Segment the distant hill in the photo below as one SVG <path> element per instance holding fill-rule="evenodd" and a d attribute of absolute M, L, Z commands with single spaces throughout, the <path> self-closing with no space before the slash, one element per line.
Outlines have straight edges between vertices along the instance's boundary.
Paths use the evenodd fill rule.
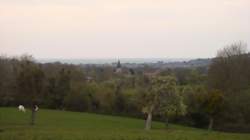
<path fill-rule="evenodd" d="M 149 66 L 150 67 L 159 69 L 174 68 L 184 68 L 201 67 L 208 67 L 210 64 L 212 59 L 208 58 L 209 59 L 195 59 L 184 61 L 186 60 L 182 61 L 176 61 L 168 62 L 160 61 L 152 63 L 142 63 L 138 64 L 132 63 L 123 63 L 122 65 L 126 67 L 132 68 L 139 67 Z M 113 65 L 115 65 L 114 63 Z"/>
<path fill-rule="evenodd" d="M 137 64 L 150 63 L 165 62 L 163 63 L 174 62 L 179 62 L 191 60 L 192 59 L 182 58 L 116 58 L 102 58 L 104 59 L 98 58 L 100 59 L 38 59 L 38 62 L 43 63 L 51 63 L 56 62 L 72 64 L 97 64 L 95 65 L 102 64 L 109 64 L 116 63 L 119 59 L 121 62 L 122 63 L 128 63 Z"/>
<path fill-rule="evenodd" d="M 179 58 L 175 59 L 161 58 L 120 58 L 122 59 L 38 59 L 38 62 L 43 63 L 52 63 L 57 62 L 71 64 L 79 64 L 84 65 L 88 64 L 99 65 L 111 65 L 116 66 L 118 60 L 122 63 L 123 66 L 131 68 L 140 67 L 144 67 L 145 65 L 156 68 L 181 68 L 198 67 L 202 67 L 207 66 L 211 63 L 211 59 L 191 59 Z"/>

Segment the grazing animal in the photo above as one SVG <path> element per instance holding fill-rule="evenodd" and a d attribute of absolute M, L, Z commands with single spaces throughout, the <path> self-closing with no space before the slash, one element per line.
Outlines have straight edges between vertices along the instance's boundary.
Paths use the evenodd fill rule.
<path fill-rule="evenodd" d="M 26 112 L 26 110 L 24 106 L 23 105 L 19 105 L 18 108 L 18 110 L 22 112 Z"/>
<path fill-rule="evenodd" d="M 36 104 L 35 106 L 35 110 L 36 112 L 40 109 L 39 108 Z"/>

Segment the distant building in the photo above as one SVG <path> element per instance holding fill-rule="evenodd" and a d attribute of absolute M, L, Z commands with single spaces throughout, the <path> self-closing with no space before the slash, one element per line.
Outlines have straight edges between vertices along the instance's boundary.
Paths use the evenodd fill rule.
<path fill-rule="evenodd" d="M 123 72 L 122 67 L 120 61 L 121 60 L 118 60 L 117 65 L 115 71 L 115 73 L 122 73 Z"/>
<path fill-rule="evenodd" d="M 91 82 L 94 81 L 93 77 L 89 76 L 87 76 L 86 79 L 87 82 Z"/>
<path fill-rule="evenodd" d="M 127 76 L 131 76 L 135 74 L 135 72 L 133 68 L 127 68 L 125 64 L 125 68 L 124 66 L 123 68 L 119 59 L 118 62 L 114 65 L 116 65 L 114 71 L 114 73 L 119 74 L 126 75 Z"/>
<path fill-rule="evenodd" d="M 159 75 L 161 71 L 159 70 L 155 70 L 157 71 L 144 72 L 143 73 L 144 76 L 149 77 L 153 77 Z"/>

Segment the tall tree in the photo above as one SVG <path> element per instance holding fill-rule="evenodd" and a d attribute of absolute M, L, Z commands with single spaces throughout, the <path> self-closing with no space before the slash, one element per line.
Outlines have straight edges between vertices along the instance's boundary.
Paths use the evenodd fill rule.
<path fill-rule="evenodd" d="M 250 79 L 250 59 L 249 55 L 246 50 L 246 46 L 243 42 L 239 42 L 226 47 L 221 50 L 218 51 L 217 56 L 212 62 L 212 63 L 209 68 L 208 76 L 209 84 L 210 88 L 221 90 L 226 92 L 227 93 L 237 92 L 238 91 L 243 90 L 249 87 Z"/>
<path fill-rule="evenodd" d="M 246 93 L 250 88 L 250 56 L 247 52 L 247 45 L 241 42 L 238 42 L 226 47 L 221 50 L 219 50 L 217 56 L 213 61 L 209 68 L 208 76 L 208 80 L 209 88 L 213 90 L 220 90 L 223 94 L 225 106 L 226 106 L 223 112 L 219 118 L 221 123 L 226 126 L 228 124 L 232 124 L 236 126 L 236 129 L 241 129 L 235 124 L 239 123 L 242 126 L 246 125 L 246 120 L 247 116 L 244 116 L 247 114 L 244 106 L 244 102 L 240 102 L 239 100 L 245 100 L 242 98 L 250 98 Z"/>
<path fill-rule="evenodd" d="M 44 78 L 44 74 L 39 65 L 35 64 L 33 58 L 30 56 L 22 56 L 20 61 L 20 65 L 17 77 L 17 87 L 19 92 L 17 97 L 27 106 L 31 109 L 31 125 L 35 125 L 36 109 L 35 107 L 40 100 L 41 94 L 42 94 Z"/>

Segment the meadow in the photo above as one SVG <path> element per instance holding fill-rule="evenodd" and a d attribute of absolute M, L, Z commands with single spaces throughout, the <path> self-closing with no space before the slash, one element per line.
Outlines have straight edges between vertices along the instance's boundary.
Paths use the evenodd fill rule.
<path fill-rule="evenodd" d="M 250 140 L 250 134 L 245 134 L 229 133 L 210 131 L 188 127 L 176 125 L 171 124 L 168 130 L 163 123 L 159 122 L 153 122 L 153 126 L 152 130 L 148 131 L 144 131 L 144 120 L 136 119 L 132 118 L 111 116 L 86 113 L 50 110 L 42 109 L 37 113 L 37 118 L 35 126 L 29 126 L 30 117 L 30 113 L 29 111 L 25 113 L 19 111 L 15 108 L 0 108 L 0 140 Z"/>

